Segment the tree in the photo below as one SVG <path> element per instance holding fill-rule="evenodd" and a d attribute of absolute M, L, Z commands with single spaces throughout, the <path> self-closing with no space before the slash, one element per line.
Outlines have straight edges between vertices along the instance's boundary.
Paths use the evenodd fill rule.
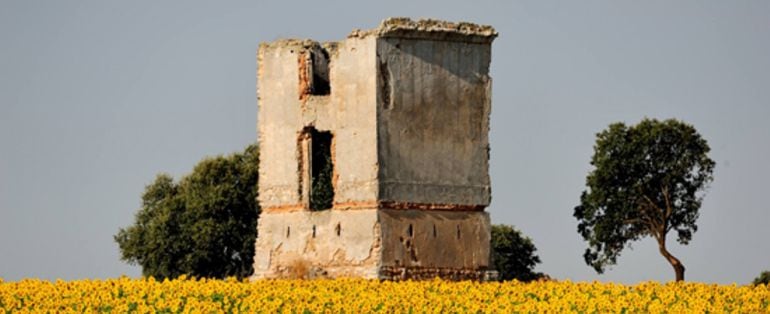
<path fill-rule="evenodd" d="M 232 276 L 242 278 L 252 274 L 257 219 L 260 211 L 256 198 L 258 181 L 258 150 L 256 145 L 250 145 L 241 153 L 204 159 L 197 164 L 191 173 L 184 177 L 176 184 L 168 174 L 159 174 L 153 183 L 147 186 L 142 197 L 142 206 L 136 215 L 134 224 L 126 228 L 121 228 L 114 238 L 121 251 L 121 260 L 140 265 L 144 275 L 160 278 L 174 278 L 184 274 L 192 276 L 221 278 Z"/>
<path fill-rule="evenodd" d="M 763 271 L 758 277 L 754 279 L 753 284 L 756 285 L 764 284 L 766 285 L 770 285 L 770 271 Z"/>
<path fill-rule="evenodd" d="M 580 203 L 574 210 L 574 216 L 579 221 L 578 231 L 589 245 L 584 254 L 585 262 L 601 274 L 607 265 L 613 265 L 627 243 L 651 235 L 657 242 L 659 251 L 674 269 L 677 281 L 684 280 L 685 268 L 681 261 L 669 252 L 666 245 L 666 236 L 671 231 L 676 231 L 678 243 L 688 244 L 697 228 L 696 221 L 698 217 L 705 187 L 713 179 L 712 174 L 715 164 L 707 155 L 710 149 L 707 143 L 691 125 L 672 119 L 661 121 L 653 119 L 643 119 L 639 124 L 629 127 L 622 123 L 611 124 L 608 129 L 598 133 L 591 164 L 595 167 L 588 175 L 586 180 L 588 189 L 581 194 Z"/>
<path fill-rule="evenodd" d="M 539 278 L 543 275 L 533 272 L 535 265 L 541 262 L 539 257 L 535 254 L 536 248 L 530 238 L 526 237 L 519 231 L 508 225 L 493 225 L 491 231 L 491 240 L 492 258 L 493 264 L 499 273 L 499 280 L 509 280 L 516 279 L 520 281 L 531 281 Z"/>

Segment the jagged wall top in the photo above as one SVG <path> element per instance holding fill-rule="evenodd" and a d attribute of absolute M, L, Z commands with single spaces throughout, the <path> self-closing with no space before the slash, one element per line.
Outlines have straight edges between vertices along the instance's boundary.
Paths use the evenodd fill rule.
<path fill-rule="evenodd" d="M 348 37 L 352 38 L 372 36 L 387 37 L 417 38 L 424 39 L 466 41 L 475 42 L 490 43 L 498 34 L 491 25 L 482 25 L 466 22 L 453 22 L 429 19 L 422 19 L 414 21 L 409 18 L 400 17 L 384 19 L 378 28 L 367 30 L 361 30 L 357 29 L 350 33 Z"/>
<path fill-rule="evenodd" d="M 354 29 L 348 36 L 348 38 L 362 38 L 370 36 L 387 37 L 413 38 L 418 39 L 441 40 L 459 41 L 481 43 L 491 43 L 498 35 L 494 28 L 488 25 L 482 25 L 466 22 L 453 22 L 430 19 L 422 19 L 414 21 L 409 18 L 401 17 L 394 17 L 383 20 L 380 24 L 378 28 L 367 30 Z M 336 50 L 337 42 L 331 42 L 319 43 L 313 40 L 307 39 L 281 39 L 270 42 L 261 42 L 260 47 L 264 48 L 286 46 L 293 46 L 308 47 L 316 45 L 321 45 L 332 52 Z"/>

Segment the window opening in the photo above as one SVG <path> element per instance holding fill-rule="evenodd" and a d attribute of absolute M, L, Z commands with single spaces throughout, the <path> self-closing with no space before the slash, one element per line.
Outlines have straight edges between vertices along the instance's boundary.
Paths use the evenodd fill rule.
<path fill-rule="evenodd" d="M 331 209 L 334 196 L 334 189 L 332 180 L 333 174 L 333 162 L 331 154 L 332 136 L 330 132 L 319 132 L 311 127 L 310 132 L 310 161 L 309 159 L 310 185 L 309 206 L 311 210 L 320 210 Z"/>
<path fill-rule="evenodd" d="M 311 51 L 310 56 L 312 64 L 313 74 L 312 78 L 311 93 L 314 95 L 326 95 L 330 94 L 329 65 L 329 56 L 327 50 L 317 50 L 315 53 Z"/>
<path fill-rule="evenodd" d="M 329 54 L 325 49 L 318 47 L 314 47 L 299 54 L 299 66 L 300 100 L 304 100 L 309 95 L 330 95 L 329 64 Z"/>

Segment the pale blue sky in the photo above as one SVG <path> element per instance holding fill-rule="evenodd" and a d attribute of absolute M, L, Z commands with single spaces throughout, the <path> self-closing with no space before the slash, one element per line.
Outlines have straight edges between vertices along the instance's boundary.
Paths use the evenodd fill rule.
<path fill-rule="evenodd" d="M 718 168 L 703 205 L 698 230 L 689 246 L 671 245 L 670 250 L 685 263 L 687 280 L 724 283 L 747 283 L 770 266 L 770 210 L 767 199 L 770 170 L 770 58 L 770 1 L 670 1 L 492 2 L 344 1 L 260 3 L 256 1 L 0 1 L 0 277 L 10 281 L 28 277 L 74 279 L 140 275 L 140 268 L 121 263 L 112 235 L 132 221 L 144 187 L 159 171 L 181 176 L 203 157 L 237 151 L 256 139 L 255 52 L 258 43 L 287 37 L 340 40 L 354 28 L 372 28 L 388 16 L 428 17 L 491 24 L 501 33 L 492 48 L 493 101 L 491 143 L 492 204 L 489 208 L 493 222 L 512 224 L 534 239 L 543 263 L 536 269 L 559 279 L 615 281 L 671 280 L 674 273 L 649 238 L 634 244 L 605 275 L 598 275 L 581 260 L 585 244 L 578 235 L 572 211 L 584 186 L 595 134 L 614 121 L 636 122 L 643 118 L 679 118 L 694 125 L 709 142 Z"/>

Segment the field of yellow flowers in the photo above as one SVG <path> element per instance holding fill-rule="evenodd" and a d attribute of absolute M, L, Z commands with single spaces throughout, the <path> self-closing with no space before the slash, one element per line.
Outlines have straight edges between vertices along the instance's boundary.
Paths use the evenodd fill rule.
<path fill-rule="evenodd" d="M 431 312 L 439 313 L 450 312 L 637 312 L 736 312 L 747 313 L 770 312 L 770 287 L 765 285 L 754 286 L 714 285 L 695 283 L 643 283 L 633 286 L 609 283 L 537 282 L 530 283 L 508 282 L 503 283 L 451 282 L 437 280 L 416 282 L 397 282 L 350 279 L 304 281 L 298 280 L 267 280 L 250 283 L 233 280 L 199 280 L 183 278 L 174 280 L 134 279 L 123 277 L 117 279 L 99 280 L 61 281 L 51 282 L 33 279 L 11 282 L 0 281 L 0 312 L 78 312 L 140 312 L 180 313 L 195 312 L 284 312 L 288 313 Z"/>

